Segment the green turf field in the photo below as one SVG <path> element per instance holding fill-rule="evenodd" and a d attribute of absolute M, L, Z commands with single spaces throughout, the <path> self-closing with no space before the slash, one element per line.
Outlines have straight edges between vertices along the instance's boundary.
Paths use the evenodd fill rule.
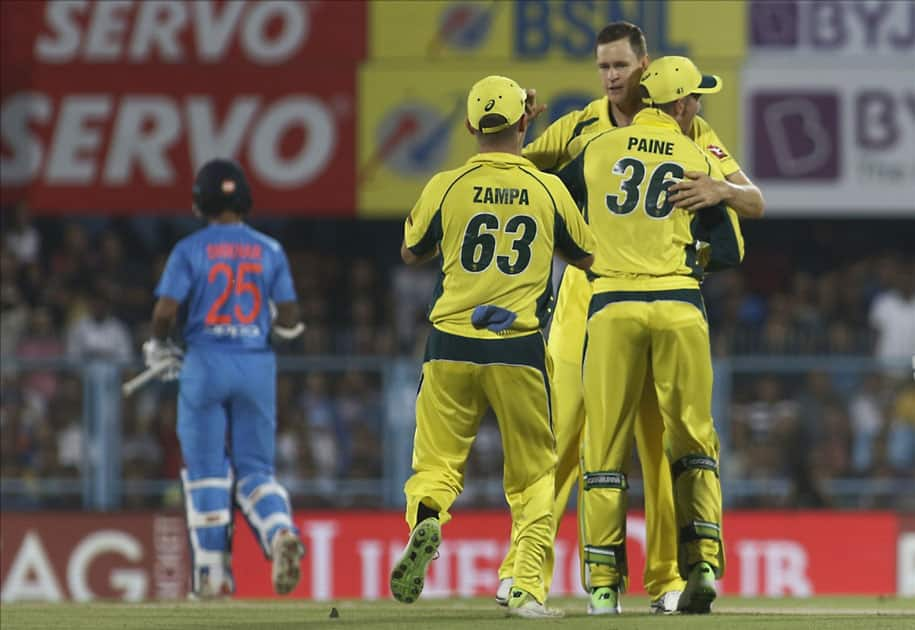
<path fill-rule="evenodd" d="M 902 599 L 850 596 L 803 599 L 769 599 L 720 597 L 711 616 L 651 616 L 647 614 L 647 599 L 643 597 L 624 597 L 622 617 L 588 617 L 585 613 L 586 600 L 565 598 L 554 600 L 551 604 L 566 610 L 566 618 L 558 620 L 522 620 L 505 618 L 504 611 L 489 599 L 425 600 L 413 605 L 403 605 L 392 601 L 274 602 L 252 601 L 127 604 L 123 603 L 47 604 L 6 603 L 0 606 L 0 627 L 4 630 L 46 629 L 63 630 L 123 630 L 146 629 L 166 630 L 216 628 L 255 630 L 306 628 L 342 628 L 407 630 L 412 629 L 448 630 L 497 628 L 501 630 L 525 626 L 576 628 L 610 630 L 696 629 L 701 630 L 760 630 L 825 628 L 843 630 L 915 629 L 915 598 Z M 337 608 L 338 618 L 330 618 L 331 608 Z"/>

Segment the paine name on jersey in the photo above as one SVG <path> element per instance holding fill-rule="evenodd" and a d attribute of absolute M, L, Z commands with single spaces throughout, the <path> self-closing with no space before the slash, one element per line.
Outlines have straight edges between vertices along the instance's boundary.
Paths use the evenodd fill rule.
<path fill-rule="evenodd" d="M 524 188 L 508 188 L 473 186 L 474 193 L 473 200 L 476 203 L 491 204 L 510 204 L 529 205 L 529 199 L 528 190 Z"/>
<path fill-rule="evenodd" d="M 642 152 L 653 153 L 664 155 L 673 155 L 674 143 L 669 141 L 665 141 L 658 139 L 653 139 L 632 136 L 628 137 L 627 150 L 634 150 Z"/>

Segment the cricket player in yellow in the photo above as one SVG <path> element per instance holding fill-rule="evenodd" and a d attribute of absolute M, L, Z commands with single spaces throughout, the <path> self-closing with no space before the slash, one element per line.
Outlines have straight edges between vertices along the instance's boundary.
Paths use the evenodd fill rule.
<path fill-rule="evenodd" d="M 412 475 L 405 485 L 407 522 L 412 532 L 406 549 L 392 570 L 390 585 L 394 598 L 410 604 L 421 594 L 426 570 L 441 541 L 441 526 L 450 519 L 449 509 L 463 488 L 464 466 L 484 412 L 491 406 L 499 424 L 504 454 L 504 487 L 507 494 L 519 497 L 511 512 L 518 547 L 513 568 L 514 583 L 508 603 L 509 614 L 522 617 L 562 616 L 544 605 L 546 594 L 542 577 L 544 558 L 553 541 L 552 507 L 556 454 L 552 423 L 551 365 L 541 331 L 552 309 L 552 259 L 555 250 L 571 264 L 587 270 L 593 262 L 594 238 L 566 188 L 557 176 L 543 173 L 519 154 L 527 126 L 525 91 L 507 77 L 490 76 L 475 84 L 468 95 L 467 127 L 478 139 L 479 152 L 460 168 L 437 174 L 429 181 L 406 221 L 401 255 L 408 265 L 440 256 L 441 274 L 429 314 L 433 328 L 428 339 L 417 400 Z"/>
<path fill-rule="evenodd" d="M 538 138 L 524 148 L 524 155 L 543 170 L 557 171 L 571 160 L 571 150 L 579 139 L 614 128 L 626 126 L 644 106 L 639 95 L 639 79 L 649 63 L 644 35 L 639 27 L 627 22 L 613 22 L 598 32 L 595 50 L 596 60 L 605 96 L 593 101 L 584 109 L 571 112 L 556 121 Z M 556 493 L 554 507 L 554 525 L 558 528 L 575 482 L 579 477 L 579 444 L 585 419 L 581 382 L 581 365 L 587 310 L 591 295 L 591 287 L 583 271 L 567 266 L 563 276 L 547 346 L 554 364 L 554 385 L 557 410 L 555 424 L 557 447 Z M 651 599 L 650 613 L 670 613 L 675 611 L 683 583 L 677 568 L 677 536 L 669 464 L 664 456 L 662 443 L 663 423 L 652 385 L 645 388 L 635 433 L 643 474 L 646 510 L 647 546 L 644 586 Z M 763 211 L 763 200 L 758 188 L 751 183 L 709 124 L 697 115 L 687 133 L 723 171 L 727 181 L 714 180 L 702 171 L 688 171 L 684 180 L 673 188 L 678 205 L 690 210 L 724 201 L 743 217 L 760 217 Z M 504 605 L 510 591 L 515 546 L 513 541 L 499 570 L 500 586 L 495 600 Z M 548 554 L 544 567 L 544 579 L 549 591 L 553 569 L 553 554 Z M 737 232 L 740 224 L 734 221 Z"/>
<path fill-rule="evenodd" d="M 652 62 L 642 75 L 640 89 L 647 107 L 636 114 L 630 126 L 605 132 L 587 140 L 582 151 L 560 174 L 585 214 L 598 240 L 583 361 L 583 385 L 586 419 L 581 448 L 584 486 L 580 502 L 579 521 L 584 554 L 586 585 L 591 593 L 590 608 L 607 613 L 620 612 L 619 598 L 627 584 L 626 540 L 627 480 L 634 431 L 647 378 L 652 381 L 664 424 L 664 448 L 671 467 L 677 529 L 679 570 L 686 583 L 678 603 L 678 611 L 707 614 L 716 595 L 714 579 L 723 573 L 724 557 L 721 536 L 721 493 L 718 475 L 718 440 L 711 415 L 712 373 L 708 326 L 699 286 L 705 270 L 701 242 L 709 242 L 734 265 L 742 259 L 743 244 L 723 203 L 689 213 L 668 198 L 668 189 L 690 171 L 700 171 L 715 179 L 724 179 L 720 168 L 686 135 L 700 106 L 700 95 L 720 91 L 720 78 L 702 74 L 686 57 L 663 57 Z"/>

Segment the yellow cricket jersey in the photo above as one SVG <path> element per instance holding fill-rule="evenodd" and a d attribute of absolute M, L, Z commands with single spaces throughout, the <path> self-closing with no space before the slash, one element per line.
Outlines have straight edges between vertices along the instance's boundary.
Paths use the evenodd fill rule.
<path fill-rule="evenodd" d="M 734 222 L 723 205 L 691 214 L 674 207 L 667 199 L 667 189 L 688 171 L 704 172 L 717 179 L 725 178 L 719 166 L 710 162 L 703 150 L 682 132 L 673 118 L 657 109 L 647 108 L 637 113 L 630 126 L 613 129 L 591 137 L 577 156 L 559 174 L 584 213 L 598 240 L 591 291 L 645 291 L 697 288 L 705 269 L 695 246 L 697 240 L 711 242 L 716 255 L 737 264 L 742 256 L 742 239 L 734 232 Z M 716 239 L 707 233 L 714 228 L 721 238 Z M 702 231 L 704 239 L 694 233 Z"/>
<path fill-rule="evenodd" d="M 551 280 L 553 251 L 558 248 L 569 259 L 576 260 L 591 254 L 595 249 L 594 238 L 568 191 L 557 176 L 541 172 L 527 159 L 513 154 L 490 152 L 476 155 L 460 168 L 436 174 L 427 184 L 405 222 L 404 243 L 415 255 L 421 256 L 441 247 L 441 274 L 428 317 L 436 328 L 451 334 L 487 339 L 530 334 L 545 325 L 552 308 L 553 298 Z M 510 329 L 499 334 L 471 325 L 471 315 L 476 306 L 490 304 L 513 311 L 518 316 Z"/>
<path fill-rule="evenodd" d="M 618 127 L 611 114 L 609 99 L 605 96 L 592 101 L 585 108 L 570 112 L 554 122 L 535 140 L 524 147 L 523 155 L 544 171 L 557 172 L 568 163 L 581 148 L 578 144 L 588 137 Z M 592 289 L 584 271 L 570 266 L 565 269 L 552 324 L 551 337 L 563 337 L 565 341 L 552 347 L 558 348 L 560 358 L 572 362 L 580 362 L 586 317 Z M 705 150 L 710 161 L 717 162 L 723 174 L 728 176 L 739 171 L 740 166 L 708 122 L 696 115 L 690 130 L 689 137 Z M 729 208 L 729 217 L 738 236 L 742 239 L 738 217 Z"/>

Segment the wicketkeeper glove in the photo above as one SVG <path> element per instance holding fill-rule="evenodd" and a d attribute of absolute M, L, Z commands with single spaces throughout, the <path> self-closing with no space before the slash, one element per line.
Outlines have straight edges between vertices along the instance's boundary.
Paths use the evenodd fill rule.
<path fill-rule="evenodd" d="M 154 338 L 145 342 L 142 347 L 145 365 L 149 368 L 155 368 L 161 366 L 165 366 L 159 377 L 164 382 L 171 381 L 178 378 L 182 366 L 183 356 L 183 351 L 175 344 L 171 340 L 161 341 Z"/>
<path fill-rule="evenodd" d="M 475 308 L 471 317 L 471 321 L 474 327 L 479 329 L 484 327 L 493 332 L 501 333 L 509 329 L 517 318 L 517 314 L 511 310 L 493 305 L 480 305 Z"/>

